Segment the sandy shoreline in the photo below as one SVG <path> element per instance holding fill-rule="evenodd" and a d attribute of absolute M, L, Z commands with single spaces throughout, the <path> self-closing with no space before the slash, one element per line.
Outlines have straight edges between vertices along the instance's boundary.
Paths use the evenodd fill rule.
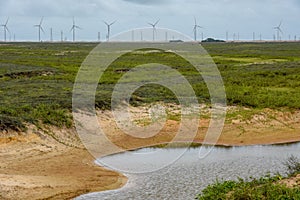
<path fill-rule="evenodd" d="M 18 135 L 14 134 L 10 136 L 2 136 L 0 140 L 0 199 L 70 199 L 85 193 L 115 189 L 121 187 L 126 184 L 127 178 L 119 173 L 110 171 L 94 164 L 94 159 L 80 144 L 74 137 L 73 144 L 75 147 L 66 146 L 62 141 L 58 142 L 41 131 L 33 133 L 31 129 L 27 134 Z"/>
<path fill-rule="evenodd" d="M 74 128 L 66 130 L 49 127 L 42 130 L 30 125 L 28 131 L 25 133 L 1 132 L 0 137 L 0 199 L 70 199 L 83 194 L 100 191 L 115 189 L 119 188 L 126 184 L 127 178 L 121 174 L 109 170 L 99 166 L 95 165 L 93 157 L 85 150 L 77 136 Z M 217 145 L 232 146 L 261 145 L 297 142 L 300 141 L 300 111 L 292 113 L 294 115 L 278 115 L 281 117 L 275 119 L 262 121 L 262 119 L 255 117 L 251 122 L 236 122 L 226 123 L 221 136 L 218 141 Z M 172 141 L 178 127 L 178 122 L 171 120 L 167 121 L 167 125 L 158 135 L 145 139 L 137 139 L 124 134 L 114 127 L 115 125 L 110 119 L 110 115 L 106 113 L 102 113 L 102 121 L 104 121 L 105 127 L 109 132 L 107 136 L 117 145 L 125 149 L 134 149 Z M 198 133 L 193 142 L 202 143 L 210 120 L 202 120 L 199 125 L 199 129 Z M 185 138 L 179 138 L 178 142 L 182 141 L 186 141 Z M 279 121 L 284 119 L 284 123 Z"/>

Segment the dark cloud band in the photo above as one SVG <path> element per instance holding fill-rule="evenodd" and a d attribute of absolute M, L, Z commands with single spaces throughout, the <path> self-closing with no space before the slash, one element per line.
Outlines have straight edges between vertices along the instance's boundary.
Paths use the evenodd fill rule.
<path fill-rule="evenodd" d="M 168 2 L 168 0 L 123 0 L 123 1 L 137 4 L 144 5 L 153 5 L 164 4 Z"/>

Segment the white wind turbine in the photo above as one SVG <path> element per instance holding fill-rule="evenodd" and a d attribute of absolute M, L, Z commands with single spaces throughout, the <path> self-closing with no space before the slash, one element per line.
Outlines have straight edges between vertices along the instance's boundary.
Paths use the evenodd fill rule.
<path fill-rule="evenodd" d="M 70 31 L 73 31 L 73 42 L 75 42 L 75 40 L 76 38 L 75 39 L 76 33 L 76 29 L 78 29 L 82 30 L 82 28 L 76 25 L 74 16 L 73 19 L 73 25 Z"/>
<path fill-rule="evenodd" d="M 281 21 L 278 26 L 274 27 L 274 28 L 277 32 L 277 39 L 279 42 L 280 38 L 280 33 L 283 34 L 283 32 L 281 28 L 282 24 L 282 21 Z"/>
<path fill-rule="evenodd" d="M 152 26 L 153 30 L 153 41 L 155 41 L 155 39 L 156 27 L 160 20 L 161 19 L 158 20 L 154 23 L 147 23 Z"/>
<path fill-rule="evenodd" d="M 35 25 L 33 26 L 38 28 L 38 40 L 40 43 L 41 39 L 41 30 L 44 34 L 45 33 L 43 28 L 42 25 L 44 17 L 42 17 L 40 23 L 37 25 Z"/>
<path fill-rule="evenodd" d="M 10 32 L 7 26 L 9 19 L 8 17 L 7 20 L 5 24 L 1 25 L 3 27 L 4 31 L 4 40 L 6 43 L 7 39 L 7 32 L 10 33 Z"/>
<path fill-rule="evenodd" d="M 194 34 L 194 40 L 197 41 L 197 29 L 200 28 L 204 28 L 200 26 L 197 24 L 197 21 L 195 17 L 194 18 L 194 22 L 195 22 L 193 30 Z"/>
<path fill-rule="evenodd" d="M 106 24 L 107 28 L 107 34 L 106 38 L 108 42 L 110 38 L 111 29 L 111 26 L 115 24 L 117 22 L 115 21 L 111 23 L 109 23 L 105 21 L 102 21 Z"/>

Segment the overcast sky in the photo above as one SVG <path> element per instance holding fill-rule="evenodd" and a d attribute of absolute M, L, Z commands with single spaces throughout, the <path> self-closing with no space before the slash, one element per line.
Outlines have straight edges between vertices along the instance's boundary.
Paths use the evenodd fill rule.
<path fill-rule="evenodd" d="M 300 0 L 201 0 L 0 0 L 0 20 L 1 24 L 5 23 L 7 17 L 11 17 L 8 26 L 13 36 L 15 34 L 17 40 L 37 40 L 37 29 L 32 26 L 39 23 L 41 16 L 45 16 L 43 27 L 46 33 L 42 35 L 42 40 L 49 40 L 50 26 L 54 31 L 54 40 L 60 40 L 60 32 L 62 29 L 68 39 L 73 38 L 70 31 L 72 24 L 72 17 L 75 17 L 77 25 L 84 29 L 77 31 L 77 40 L 96 40 L 99 30 L 103 40 L 106 33 L 106 27 L 101 20 L 112 21 L 117 20 L 117 22 L 112 28 L 112 34 L 116 34 L 120 32 L 135 28 L 146 27 L 148 22 L 154 22 L 160 18 L 159 27 L 173 29 L 179 31 L 192 37 L 193 33 L 194 15 L 197 19 L 199 24 L 205 28 L 199 32 L 199 39 L 202 31 L 205 37 L 212 37 L 225 39 L 227 30 L 229 33 L 229 37 L 232 38 L 234 33 L 239 34 L 241 39 L 252 39 L 253 32 L 256 32 L 257 37 L 262 34 L 263 39 L 272 39 L 276 31 L 272 28 L 283 21 L 282 28 L 284 33 L 283 38 L 288 39 L 289 34 L 293 39 L 295 35 L 300 38 Z M 0 31 L 0 40 L 3 40 L 3 27 Z"/>

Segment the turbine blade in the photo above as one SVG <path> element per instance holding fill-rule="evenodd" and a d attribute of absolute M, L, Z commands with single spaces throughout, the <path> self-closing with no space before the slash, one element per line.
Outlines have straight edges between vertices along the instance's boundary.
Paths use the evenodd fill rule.
<path fill-rule="evenodd" d="M 155 25 L 151 23 L 148 23 L 150 26 L 155 27 Z"/>
<path fill-rule="evenodd" d="M 6 22 L 5 25 L 6 27 L 9 21 L 9 17 L 8 17 Z"/>
<path fill-rule="evenodd" d="M 194 18 L 195 26 L 197 26 L 197 21 L 195 15 Z"/>
<path fill-rule="evenodd" d="M 109 25 L 106 21 L 103 21 L 108 27 Z"/>
<path fill-rule="evenodd" d="M 116 21 L 112 22 L 110 25 L 109 23 L 110 26 L 116 23 L 118 21 Z"/>
<path fill-rule="evenodd" d="M 41 25 L 40 28 L 41 29 L 44 34 L 45 32 L 44 30 Z"/>
<path fill-rule="evenodd" d="M 282 35 L 283 33 L 283 32 L 281 28 L 278 28 L 278 29 L 281 33 Z"/>
<path fill-rule="evenodd" d="M 41 26 L 43 22 L 44 17 L 42 17 L 39 25 Z"/>
<path fill-rule="evenodd" d="M 75 19 L 73 15 L 73 27 L 75 24 Z"/>
<path fill-rule="evenodd" d="M 74 29 L 74 24 L 70 30 L 71 33 Z"/>
<path fill-rule="evenodd" d="M 82 28 L 78 26 L 75 26 L 75 28 L 82 30 Z"/>
<path fill-rule="evenodd" d="M 160 22 L 160 18 L 159 21 L 158 19 L 154 25 L 155 26 Z"/>
<path fill-rule="evenodd" d="M 10 31 L 7 27 L 6 25 L 5 28 L 10 34 Z"/>
<path fill-rule="evenodd" d="M 282 24 L 282 20 L 281 19 L 279 26 L 278 27 L 280 28 Z"/>

